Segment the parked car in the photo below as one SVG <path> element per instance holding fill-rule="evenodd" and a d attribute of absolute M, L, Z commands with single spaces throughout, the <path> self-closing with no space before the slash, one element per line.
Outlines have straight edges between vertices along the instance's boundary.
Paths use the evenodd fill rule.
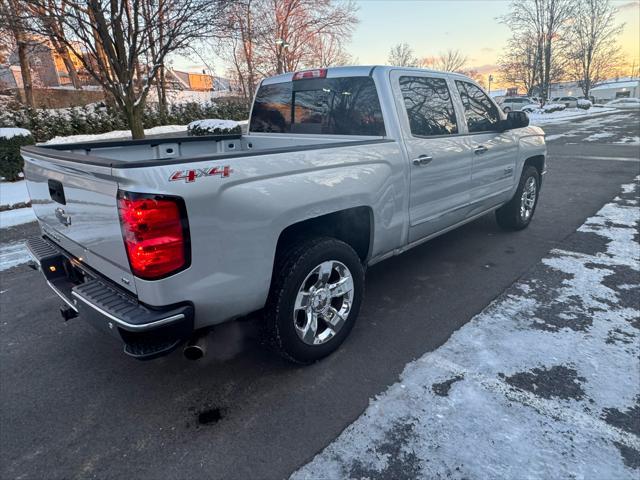
<path fill-rule="evenodd" d="M 305 364 L 332 353 L 343 342 L 354 325 L 362 301 L 366 268 L 493 211 L 499 225 L 512 231 L 527 228 L 535 212 L 545 167 L 546 148 L 542 128 L 530 126 L 524 112 L 503 113 L 481 87 L 464 75 L 406 68 L 378 66 L 329 68 L 290 73 L 263 80 L 256 92 L 247 134 L 35 146 L 22 148 L 27 186 L 43 235 L 28 241 L 28 248 L 53 290 L 63 299 L 65 319 L 80 314 L 100 329 L 121 339 L 126 354 L 143 360 L 167 354 L 186 341 L 185 354 L 191 359 L 203 355 L 205 334 L 215 325 L 259 311 L 268 341 L 286 358 Z"/>
<path fill-rule="evenodd" d="M 640 99 L 636 98 L 619 98 L 614 100 L 613 100 L 606 103 L 605 106 L 614 108 L 623 109 L 640 109 Z"/>
<path fill-rule="evenodd" d="M 552 99 L 553 104 L 554 103 L 559 103 L 564 104 L 566 108 L 577 108 L 579 99 L 576 97 L 570 96 L 566 96 L 564 97 L 556 97 Z"/>
<path fill-rule="evenodd" d="M 534 100 L 528 97 L 507 97 L 502 101 L 501 106 L 502 110 L 506 113 L 513 111 L 520 111 L 526 106 L 530 106 L 536 103 Z M 538 105 L 539 108 L 539 102 Z"/>

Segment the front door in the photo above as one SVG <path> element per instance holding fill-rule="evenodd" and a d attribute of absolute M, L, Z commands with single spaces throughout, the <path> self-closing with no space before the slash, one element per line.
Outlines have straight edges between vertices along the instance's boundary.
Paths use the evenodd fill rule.
<path fill-rule="evenodd" d="M 456 79 L 455 83 L 463 106 L 468 132 L 466 139 L 472 151 L 472 171 L 470 189 L 470 207 L 466 215 L 471 216 L 480 213 L 505 202 L 510 198 L 515 180 L 518 151 L 517 137 L 510 131 L 501 132 L 497 129 L 500 119 L 500 114 L 498 108 L 480 88 L 472 83 Z"/>
<path fill-rule="evenodd" d="M 410 175 L 409 216 L 410 223 L 408 239 L 410 243 L 444 229 L 464 219 L 465 209 L 468 204 L 471 169 L 471 147 L 461 134 L 450 89 L 454 88 L 443 74 L 409 71 L 393 71 L 391 79 L 395 95 L 406 148 L 408 152 Z"/>

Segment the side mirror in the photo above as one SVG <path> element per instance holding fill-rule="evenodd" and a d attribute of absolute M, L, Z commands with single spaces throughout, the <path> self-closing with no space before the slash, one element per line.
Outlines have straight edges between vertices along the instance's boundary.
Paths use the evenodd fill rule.
<path fill-rule="evenodd" d="M 522 128 L 529 126 L 529 119 L 527 113 L 522 111 L 511 111 L 507 113 L 507 119 L 502 122 L 503 130 L 506 130 Z"/>

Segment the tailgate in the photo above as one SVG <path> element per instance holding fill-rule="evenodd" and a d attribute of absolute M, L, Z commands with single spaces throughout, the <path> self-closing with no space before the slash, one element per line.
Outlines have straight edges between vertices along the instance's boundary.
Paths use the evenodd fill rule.
<path fill-rule="evenodd" d="M 106 165 L 95 165 L 70 161 L 49 157 L 46 152 L 41 154 L 31 151 L 23 152 L 25 163 L 24 171 L 33 209 L 45 234 L 74 256 L 93 269 L 135 294 L 135 286 L 122 236 L 117 206 L 118 183 L 111 175 L 111 167 Z"/>

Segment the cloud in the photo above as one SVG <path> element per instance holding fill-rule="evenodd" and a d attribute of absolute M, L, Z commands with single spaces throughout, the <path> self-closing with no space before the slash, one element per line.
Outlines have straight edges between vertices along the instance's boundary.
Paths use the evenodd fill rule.
<path fill-rule="evenodd" d="M 495 51 L 495 48 L 489 47 L 485 47 L 480 49 L 480 51 L 484 53 L 491 53 Z"/>

